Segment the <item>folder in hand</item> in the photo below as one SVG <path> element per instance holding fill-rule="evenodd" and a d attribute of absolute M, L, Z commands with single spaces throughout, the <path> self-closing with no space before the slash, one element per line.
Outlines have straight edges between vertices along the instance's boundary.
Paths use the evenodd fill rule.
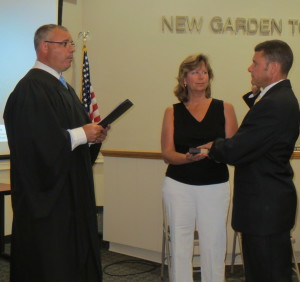
<path fill-rule="evenodd" d="M 112 123 L 124 113 L 132 106 L 133 106 L 133 103 L 128 99 L 127 99 L 121 103 L 111 112 L 102 120 L 97 124 L 101 125 L 104 128 L 108 126 L 108 125 Z"/>

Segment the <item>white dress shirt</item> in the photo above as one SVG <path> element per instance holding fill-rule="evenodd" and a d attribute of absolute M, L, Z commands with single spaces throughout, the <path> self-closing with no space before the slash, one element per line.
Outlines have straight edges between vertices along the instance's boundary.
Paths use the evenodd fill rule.
<path fill-rule="evenodd" d="M 280 80 L 267 86 L 262 90 L 257 99 L 261 99 L 269 89 L 270 89 L 277 84 L 283 80 Z"/>

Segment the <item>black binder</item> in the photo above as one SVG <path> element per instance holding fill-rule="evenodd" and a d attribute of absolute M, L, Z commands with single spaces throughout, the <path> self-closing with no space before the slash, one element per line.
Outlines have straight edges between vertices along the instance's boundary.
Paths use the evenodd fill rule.
<path fill-rule="evenodd" d="M 97 124 L 101 125 L 104 129 L 106 127 L 113 122 L 129 109 L 134 104 L 128 99 L 127 99 L 121 103 L 110 113 L 102 120 Z"/>

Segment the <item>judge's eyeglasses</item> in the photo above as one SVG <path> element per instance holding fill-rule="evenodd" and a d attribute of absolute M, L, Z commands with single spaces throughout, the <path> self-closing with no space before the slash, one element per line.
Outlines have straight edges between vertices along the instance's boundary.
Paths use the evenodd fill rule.
<path fill-rule="evenodd" d="M 58 44 L 65 47 L 74 47 L 75 49 L 75 43 L 72 41 L 60 41 L 62 42 L 54 41 L 50 41 L 46 40 L 43 42 Z"/>

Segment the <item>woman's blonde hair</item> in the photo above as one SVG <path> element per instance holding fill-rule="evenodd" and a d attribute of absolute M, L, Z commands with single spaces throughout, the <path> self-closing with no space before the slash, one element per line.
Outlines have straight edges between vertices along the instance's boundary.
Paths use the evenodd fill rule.
<path fill-rule="evenodd" d="M 208 98 L 211 97 L 211 83 L 210 83 L 213 78 L 213 72 L 209 63 L 207 56 L 204 55 L 200 53 L 201 54 L 192 55 L 187 57 L 180 65 L 178 74 L 177 79 L 178 83 L 174 89 L 174 93 L 180 102 L 187 102 L 188 100 L 188 92 L 187 88 L 184 84 L 184 80 L 186 77 L 188 72 L 189 72 L 203 65 L 204 64 L 207 69 L 209 78 L 209 81 L 208 86 L 205 92 L 205 96 Z"/>

